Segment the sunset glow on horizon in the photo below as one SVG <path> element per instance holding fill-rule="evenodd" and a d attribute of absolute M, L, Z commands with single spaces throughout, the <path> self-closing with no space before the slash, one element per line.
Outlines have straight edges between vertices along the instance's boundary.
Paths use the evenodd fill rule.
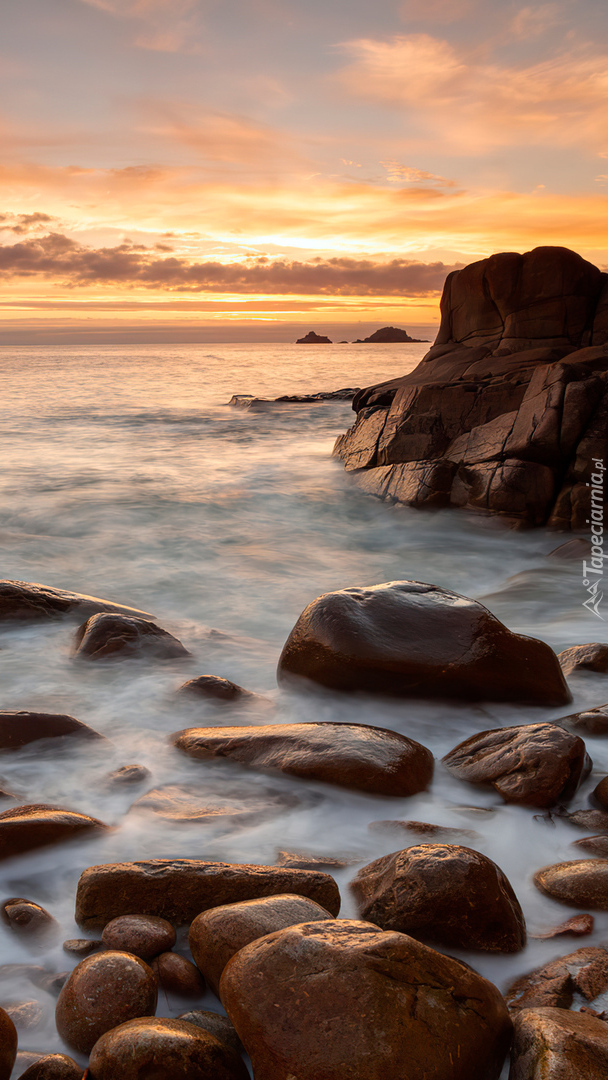
<path fill-rule="evenodd" d="M 231 0 L 22 0 L 5 12 L 1 74 L 4 83 L 0 175 L 0 343 L 292 340 L 301 327 L 348 338 L 380 324 L 431 328 L 438 323 L 438 301 L 447 272 L 496 251 L 525 250 L 544 244 L 569 246 L 603 269 L 608 265 L 608 169 L 606 13 L 602 0 L 527 4 L 488 0 L 384 0 L 376 6 L 350 1 Z"/>

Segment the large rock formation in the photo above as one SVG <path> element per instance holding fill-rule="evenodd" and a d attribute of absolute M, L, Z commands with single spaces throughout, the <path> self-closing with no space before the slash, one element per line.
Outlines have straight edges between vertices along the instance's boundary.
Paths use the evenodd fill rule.
<path fill-rule="evenodd" d="M 436 342 L 415 370 L 408 375 L 361 391 L 352 402 L 358 418 L 353 427 L 337 440 L 334 453 L 343 458 L 348 470 L 360 470 L 364 490 L 416 506 L 454 506 L 496 513 L 522 524 L 584 529 L 591 517 L 590 486 L 597 488 L 593 505 L 602 507 L 603 471 L 608 455 L 608 276 L 573 252 L 560 247 L 541 247 L 525 254 L 500 253 L 448 275 L 441 302 L 442 320 Z"/>

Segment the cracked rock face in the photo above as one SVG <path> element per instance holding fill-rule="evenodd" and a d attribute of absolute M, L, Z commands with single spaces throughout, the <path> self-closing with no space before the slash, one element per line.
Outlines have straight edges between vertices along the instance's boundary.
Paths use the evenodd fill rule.
<path fill-rule="evenodd" d="M 281 684 L 301 677 L 335 690 L 360 691 L 401 696 L 559 704 L 571 699 L 555 653 L 544 642 L 512 633 L 480 603 L 435 585 L 412 581 L 397 581 L 366 588 L 351 588 L 325 594 L 307 606 L 289 635 L 279 660 L 278 677 Z"/>
<path fill-rule="evenodd" d="M 505 996 L 510 1012 L 514 1013 L 530 1009 L 559 1008 L 567 1011 L 572 1005 L 575 993 L 582 995 L 589 1004 L 608 989 L 608 952 L 604 946 L 582 948 L 554 960 L 517 979 L 506 992 Z"/>
<path fill-rule="evenodd" d="M 456 776 L 471 783 L 490 784 L 508 802 L 544 808 L 571 797 L 590 770 L 591 764 L 582 739 L 552 723 L 539 723 L 485 731 L 471 737 L 458 745 L 444 757 L 443 764 Z"/>
<path fill-rule="evenodd" d="M 251 1060 L 256 1080 L 349 1080 L 356 1076 L 370 1080 L 468 1080 L 498 1080 L 512 1029 L 504 1001 L 495 987 L 469 968 L 399 933 L 387 933 L 368 923 L 350 920 L 298 924 L 256 940 L 238 952 L 227 965 L 221 980 L 222 1001 Z"/>
<path fill-rule="evenodd" d="M 589 481 L 593 458 L 608 460 L 608 276 L 565 247 L 541 247 L 525 254 L 500 253 L 448 275 L 441 300 L 442 322 L 436 342 L 412 374 L 361 390 L 353 400 L 357 423 L 338 439 L 333 453 L 343 458 L 347 469 L 358 472 L 365 491 L 416 506 L 453 506 L 494 513 L 524 525 L 550 524 L 560 528 L 584 528 L 590 513 Z"/>
<path fill-rule="evenodd" d="M 511 953 L 521 950 L 526 944 L 525 922 L 521 908 L 508 879 L 494 862 L 482 854 L 467 847 L 449 844 L 421 844 L 381 857 L 361 869 L 351 884 L 362 917 L 388 930 L 393 930 L 430 940 L 447 947 Z"/>
<path fill-rule="evenodd" d="M 594 1016 L 578 1012 L 567 1012 L 558 1008 L 541 1008 L 527 1010 L 519 1014 L 515 1023 L 515 1034 L 511 1057 L 509 1080 L 604 1080 L 608 1073 L 608 1023 Z"/>

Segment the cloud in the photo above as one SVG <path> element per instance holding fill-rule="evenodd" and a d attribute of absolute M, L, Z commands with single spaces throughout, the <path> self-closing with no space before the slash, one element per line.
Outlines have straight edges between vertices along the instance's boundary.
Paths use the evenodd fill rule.
<path fill-rule="evenodd" d="M 477 5 L 476 0 L 404 0 L 401 9 L 401 15 L 404 21 L 413 21 L 436 22 L 443 25 L 463 19 L 474 11 Z"/>
<path fill-rule="evenodd" d="M 173 102 L 154 100 L 140 101 L 140 108 L 144 116 L 144 130 L 155 135 L 187 147 L 195 152 L 198 159 L 205 162 L 229 165 L 263 166 L 264 173 L 272 169 L 276 175 L 277 166 L 284 162 L 292 169 L 296 162 L 303 164 L 302 157 L 294 150 L 290 136 L 270 126 L 253 120 L 245 115 L 198 108 L 183 102 Z"/>
<path fill-rule="evenodd" d="M 455 181 L 443 177 L 417 168 L 403 165 L 396 161 L 381 161 L 380 163 L 387 171 L 387 179 L 391 182 L 425 184 L 436 184 L 442 187 L 456 187 Z"/>
<path fill-rule="evenodd" d="M 128 19 L 138 21 L 142 28 L 134 34 L 133 44 L 141 48 L 155 51 L 192 53 L 200 50 L 196 38 L 200 28 L 197 19 L 201 5 L 200 0 L 81 0 L 81 2 L 122 20 Z"/>
<path fill-rule="evenodd" d="M 457 49 L 446 41 L 426 34 L 397 35 L 387 40 L 361 39 L 346 42 L 342 47 L 352 59 L 338 77 L 351 94 L 407 111 L 432 146 L 439 138 L 456 153 L 481 152 L 496 146 L 523 144 L 558 146 L 586 146 L 597 151 L 598 145 L 605 146 L 606 100 L 608 93 L 608 55 L 589 45 L 524 66 L 488 61 L 463 48 Z M 551 5 L 520 15 L 520 30 L 537 14 L 547 19 Z"/>
<path fill-rule="evenodd" d="M 520 9 L 512 20 L 509 29 L 511 34 L 517 39 L 525 40 L 542 35 L 551 27 L 557 25 L 562 18 L 558 4 L 549 3 L 535 6 L 527 6 Z"/>
<path fill-rule="evenodd" d="M 0 231 L 8 231 L 18 234 L 25 234 L 36 231 L 47 229 L 52 222 L 58 220 L 47 214 L 40 212 L 36 212 L 28 214 L 0 214 Z"/>

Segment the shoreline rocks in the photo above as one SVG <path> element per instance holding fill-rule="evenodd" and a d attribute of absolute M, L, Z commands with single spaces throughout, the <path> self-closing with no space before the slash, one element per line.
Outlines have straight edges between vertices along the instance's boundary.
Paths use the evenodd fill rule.
<path fill-rule="evenodd" d="M 88 618 L 97 613 L 105 612 L 147 619 L 154 618 L 150 613 L 93 596 L 47 586 L 37 583 L 9 580 L 1 580 L 0 585 L 0 622 L 5 620 L 26 621 L 44 621 L 68 615 Z"/>
<path fill-rule="evenodd" d="M 109 827 L 99 820 L 81 813 L 45 804 L 31 804 L 11 808 L 0 813 L 0 861 L 45 846 L 69 840 L 85 833 L 109 831 Z"/>
<path fill-rule="evenodd" d="M 0 750 L 15 750 L 38 740 L 53 738 L 63 739 L 69 737 L 80 739 L 106 741 L 105 737 L 72 716 L 62 714 L 1 710 L 0 715 Z"/>
<path fill-rule="evenodd" d="M 148 620 L 118 614 L 100 613 L 92 616 L 78 628 L 75 638 L 74 655 L 78 660 L 97 661 L 144 657 L 148 659 L 163 660 L 187 658 L 191 655 L 179 640 L 156 624 Z"/>
<path fill-rule="evenodd" d="M 157 1017 L 130 1019 L 102 1036 L 92 1049 L 86 1080 L 139 1080 L 143 1077 L 160 1077 L 164 1080 L 211 1080 L 249 1080 L 249 1074 L 241 1058 L 227 1043 L 221 1041 L 207 1030 L 186 1021 Z"/>
<path fill-rule="evenodd" d="M 540 891 L 560 902 L 574 906 L 608 911 L 608 858 L 598 858 L 595 859 L 576 860 L 549 865 L 536 872 L 534 876 L 534 883 Z"/>
<path fill-rule="evenodd" d="M 110 950 L 85 958 L 74 968 L 61 991 L 57 1003 L 55 1016 L 58 1033 L 70 1047 L 84 1054 L 90 1053 L 98 1039 L 106 1032 L 131 1019 L 154 1015 L 157 1003 L 157 981 L 152 971 L 143 960 L 127 952 Z"/>

